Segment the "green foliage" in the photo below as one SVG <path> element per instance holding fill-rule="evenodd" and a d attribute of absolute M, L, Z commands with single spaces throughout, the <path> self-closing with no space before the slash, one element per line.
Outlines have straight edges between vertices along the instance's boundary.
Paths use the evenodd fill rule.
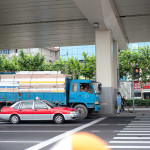
<path fill-rule="evenodd" d="M 131 79 L 132 77 L 132 69 L 133 67 L 137 67 L 138 66 L 140 70 L 140 74 L 141 82 L 142 82 L 146 83 L 145 82 L 149 81 L 150 67 L 150 50 L 149 46 L 146 46 L 142 47 L 137 50 L 130 51 L 132 50 L 128 49 L 130 50 L 121 50 L 118 55 L 119 61 L 119 65 L 120 77 L 126 76 L 130 76 Z"/>
<path fill-rule="evenodd" d="M 134 66 L 134 68 L 138 67 L 140 70 L 140 78 L 139 82 L 141 86 L 141 96 L 143 99 L 143 83 L 147 83 L 145 82 L 150 81 L 150 50 L 149 46 L 145 46 L 140 48 L 137 50 L 133 50 L 132 52 L 129 48 L 129 50 L 121 50 L 118 55 L 119 61 L 119 69 L 120 77 L 126 76 L 132 79 L 132 69 Z"/>
<path fill-rule="evenodd" d="M 30 55 L 32 54 L 28 55 L 26 54 L 21 50 L 19 53 L 19 55 L 17 59 L 17 61 L 19 68 L 20 71 L 39 71 L 43 68 L 44 68 L 43 64 L 44 65 L 45 58 L 44 56 L 39 54 L 39 53 L 34 54 L 36 55 Z"/>
<path fill-rule="evenodd" d="M 93 79 L 96 68 L 95 58 L 94 54 L 93 56 L 88 56 L 88 54 L 84 52 L 83 54 L 84 58 L 84 60 L 83 60 L 86 64 L 86 69 L 85 67 L 78 59 L 73 57 L 69 58 L 68 58 L 67 62 L 66 60 L 61 58 L 61 57 L 54 63 L 47 63 L 45 62 L 45 58 L 44 56 L 37 53 L 34 55 L 28 55 L 26 54 L 21 50 L 18 57 L 15 56 L 10 60 L 5 57 L 5 55 L 1 55 L 0 58 L 0 62 L 1 66 L 0 67 L 0 71 L 60 71 L 63 73 L 72 75 L 72 78 L 75 79 L 79 79 L 81 75 L 89 79 Z"/>
<path fill-rule="evenodd" d="M 56 62 L 52 64 L 51 65 L 51 69 L 54 71 L 62 71 L 60 72 L 65 73 L 65 69 L 66 61 L 64 60 L 60 57 L 58 61 L 57 59 Z"/>
<path fill-rule="evenodd" d="M 0 65 L 1 63 L 0 67 L 0 71 L 17 71 L 18 70 L 18 66 L 13 62 L 13 60 L 6 59 L 6 56 L 5 55 L 1 55 L 0 58 Z"/>
<path fill-rule="evenodd" d="M 139 99 L 135 99 L 134 102 L 135 105 L 138 106 L 146 106 L 146 107 L 150 106 L 150 99 L 144 99 L 146 100 Z M 129 106 L 133 106 L 133 100 L 126 100 L 126 105 Z"/>
<path fill-rule="evenodd" d="M 79 78 L 81 74 L 81 69 L 82 65 L 81 64 L 77 58 L 72 57 L 67 59 L 69 60 L 66 62 L 66 74 L 71 74 L 73 79 L 79 79 Z"/>
<path fill-rule="evenodd" d="M 83 52 L 83 54 L 82 54 L 84 58 L 83 59 L 83 60 L 85 64 L 84 66 L 82 63 L 81 74 L 82 75 L 87 78 L 90 79 L 94 79 L 95 74 L 96 70 L 96 57 L 94 55 L 90 56 L 88 56 L 88 53 Z"/>

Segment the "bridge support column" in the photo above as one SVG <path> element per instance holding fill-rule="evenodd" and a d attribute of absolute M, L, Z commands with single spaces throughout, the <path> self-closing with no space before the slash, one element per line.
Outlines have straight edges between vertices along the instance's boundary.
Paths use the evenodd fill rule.
<path fill-rule="evenodd" d="M 101 108 L 100 113 L 105 114 L 113 114 L 115 109 L 114 110 L 115 102 L 116 102 L 115 99 L 118 87 L 118 80 L 117 76 L 118 76 L 117 70 L 118 66 L 117 54 L 118 50 L 117 42 L 113 40 L 113 38 L 111 32 L 112 31 L 100 31 L 96 30 L 96 79 L 97 81 L 102 83 L 101 105 Z"/>

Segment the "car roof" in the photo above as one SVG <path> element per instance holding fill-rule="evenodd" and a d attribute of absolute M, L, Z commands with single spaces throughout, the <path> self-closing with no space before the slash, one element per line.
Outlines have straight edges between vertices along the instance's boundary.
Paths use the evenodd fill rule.
<path fill-rule="evenodd" d="M 22 100 L 17 102 L 28 102 L 39 101 L 43 101 L 41 100 Z"/>

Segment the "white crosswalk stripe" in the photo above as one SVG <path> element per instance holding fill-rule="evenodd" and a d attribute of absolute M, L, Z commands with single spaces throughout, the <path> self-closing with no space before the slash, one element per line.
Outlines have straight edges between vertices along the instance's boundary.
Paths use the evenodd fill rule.
<path fill-rule="evenodd" d="M 136 117 L 135 119 L 125 126 L 125 128 L 117 133 L 117 136 L 113 137 L 113 140 L 111 141 L 109 141 L 109 145 L 108 147 L 112 149 L 129 149 L 127 150 L 134 149 L 150 149 L 150 117 Z"/>

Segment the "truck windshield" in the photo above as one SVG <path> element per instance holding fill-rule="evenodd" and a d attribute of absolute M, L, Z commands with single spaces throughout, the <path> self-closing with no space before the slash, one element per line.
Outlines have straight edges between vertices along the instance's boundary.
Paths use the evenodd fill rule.
<path fill-rule="evenodd" d="M 93 82 L 93 86 L 96 94 L 101 94 L 102 90 L 102 87 L 100 82 Z"/>

